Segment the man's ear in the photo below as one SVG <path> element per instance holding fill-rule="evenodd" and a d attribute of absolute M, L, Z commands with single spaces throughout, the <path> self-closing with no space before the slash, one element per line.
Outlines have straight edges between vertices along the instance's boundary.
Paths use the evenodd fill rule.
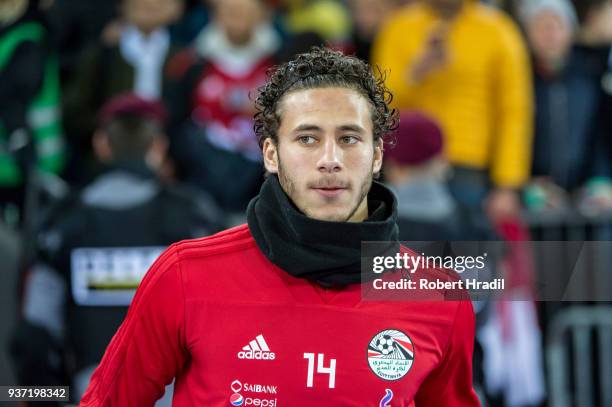
<path fill-rule="evenodd" d="M 113 157 L 112 149 L 111 149 L 107 134 L 101 130 L 96 130 L 92 138 L 92 144 L 94 153 L 99 161 L 106 163 L 111 161 Z"/>
<path fill-rule="evenodd" d="M 278 157 L 277 144 L 273 141 L 271 137 L 267 137 L 264 141 L 262 149 L 264 162 L 264 166 L 269 173 L 278 173 Z"/>
<path fill-rule="evenodd" d="M 378 140 L 374 142 L 374 149 L 373 170 L 373 174 L 377 174 L 380 173 L 382 167 L 383 159 L 383 142 L 382 138 L 379 138 Z"/>
<path fill-rule="evenodd" d="M 145 159 L 150 168 L 156 170 L 162 166 L 166 158 L 167 153 L 168 149 L 168 143 L 167 138 L 163 135 L 157 135 L 154 139 L 146 154 Z"/>

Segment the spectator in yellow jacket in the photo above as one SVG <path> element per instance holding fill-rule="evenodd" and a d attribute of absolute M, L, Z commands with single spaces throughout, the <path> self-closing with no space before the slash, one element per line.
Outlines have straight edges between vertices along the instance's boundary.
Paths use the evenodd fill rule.
<path fill-rule="evenodd" d="M 490 216 L 496 220 L 518 215 L 519 201 L 516 191 L 527 179 L 530 171 L 532 135 L 532 88 L 528 54 L 519 30 L 509 17 L 498 10 L 481 4 L 474 0 L 424 0 L 402 9 L 390 18 L 381 29 L 373 48 L 373 62 L 389 72 L 387 82 L 395 97 L 394 102 L 397 108 L 422 110 L 438 120 L 446 137 L 446 153 L 460 179 L 465 181 L 456 186 L 457 198 L 474 207 L 485 204 Z"/>

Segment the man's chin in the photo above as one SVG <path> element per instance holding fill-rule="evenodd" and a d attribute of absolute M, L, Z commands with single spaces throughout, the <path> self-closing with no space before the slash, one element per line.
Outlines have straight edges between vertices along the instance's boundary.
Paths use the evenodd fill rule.
<path fill-rule="evenodd" d="M 336 211 L 332 212 L 322 211 L 310 212 L 312 211 L 305 211 L 306 216 L 310 218 L 315 219 L 320 221 L 335 222 L 345 222 L 350 214 L 347 213 L 340 213 Z"/>

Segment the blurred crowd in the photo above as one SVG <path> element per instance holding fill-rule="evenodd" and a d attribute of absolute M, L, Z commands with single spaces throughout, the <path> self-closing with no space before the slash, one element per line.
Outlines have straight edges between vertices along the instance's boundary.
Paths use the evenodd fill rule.
<path fill-rule="evenodd" d="M 0 270 L 19 269 L 9 293 L 19 286 L 17 327 L 11 335 L 12 370 L 21 384 L 60 384 L 70 381 L 78 395 L 119 323 L 131 298 L 116 294 L 136 286 L 144 267 L 164 247 L 177 240 L 206 235 L 245 220 L 244 210 L 263 182 L 262 157 L 253 131 L 254 95 L 266 79 L 267 69 L 317 45 L 329 46 L 371 62 L 385 77 L 401 116 L 400 128 L 387 139 L 383 177 L 398 195 L 401 235 L 404 240 L 461 240 L 512 239 L 528 219 L 559 213 L 609 221 L 612 210 L 612 0 L 0 0 L 0 255 L 6 260 Z M 507 405 L 536 405 L 543 400 L 543 390 L 536 389 L 516 399 L 505 397 Z"/>
<path fill-rule="evenodd" d="M 610 54 L 612 7 L 607 1 L 498 1 L 485 8 L 475 0 L 433 0 L 427 1 L 373 0 L 165 1 L 157 0 L 93 1 L 4 0 L 0 8 L 2 55 L 0 188 L 3 216 L 9 224 L 23 219 L 28 165 L 35 161 L 38 169 L 57 175 L 71 188 L 81 188 L 104 170 L 91 145 L 101 107 L 114 96 L 130 92 L 146 100 L 161 102 L 167 114 L 163 127 L 166 149 L 160 161 L 150 166 L 164 183 L 185 182 L 206 194 L 236 223 L 261 182 L 261 156 L 252 131 L 253 95 L 265 79 L 266 69 L 316 45 L 329 45 L 372 62 L 385 71 L 396 109 L 425 114 L 440 125 L 443 135 L 442 155 L 453 168 L 455 195 L 470 206 L 486 199 L 490 217 L 505 216 L 524 205 L 529 211 L 544 211 L 573 206 L 590 215 L 607 211 L 612 206 L 610 136 L 612 59 Z"/>

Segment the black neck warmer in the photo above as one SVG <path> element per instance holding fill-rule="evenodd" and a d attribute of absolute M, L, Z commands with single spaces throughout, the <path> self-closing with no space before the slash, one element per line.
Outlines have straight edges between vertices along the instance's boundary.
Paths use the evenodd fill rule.
<path fill-rule="evenodd" d="M 377 182 L 373 182 L 368 198 L 369 218 L 362 222 L 333 222 L 316 220 L 306 216 L 296 209 L 283 190 L 277 177 L 271 175 L 265 181 L 258 196 L 251 201 L 247 210 L 247 220 L 249 228 L 259 248 L 270 261 L 291 275 L 309 280 L 327 288 L 359 283 L 361 279 L 361 241 L 381 241 L 394 242 L 394 250 L 397 246 L 398 237 L 397 214 L 397 204 L 394 196 L 389 189 Z"/>

